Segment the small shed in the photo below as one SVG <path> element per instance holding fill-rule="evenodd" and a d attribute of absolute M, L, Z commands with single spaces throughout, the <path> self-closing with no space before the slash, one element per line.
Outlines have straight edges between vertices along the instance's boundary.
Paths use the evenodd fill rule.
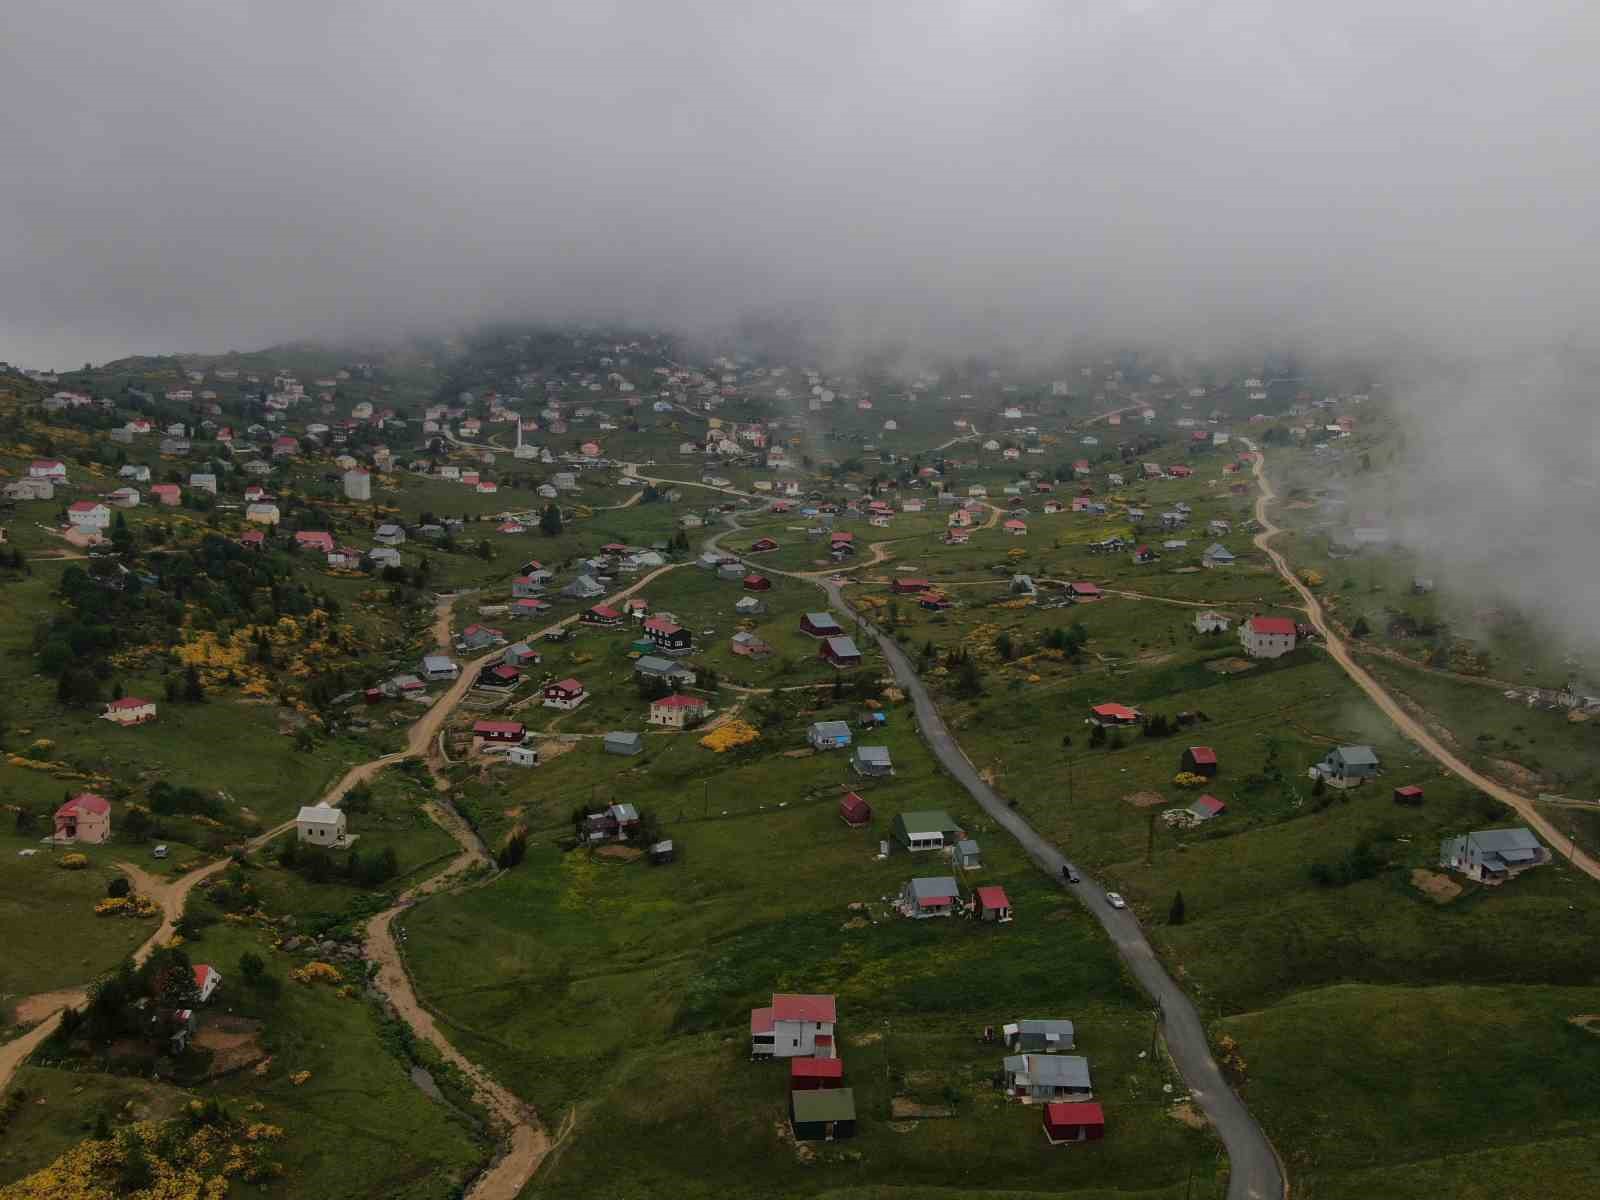
<path fill-rule="evenodd" d="M 1003 888 L 996 886 L 986 886 L 976 889 L 975 898 L 977 915 L 980 921 L 999 923 L 1009 923 L 1012 919 L 1012 911 L 1009 899 Z"/>
<path fill-rule="evenodd" d="M 666 839 L 653 844 L 649 848 L 649 858 L 652 865 L 663 865 L 675 861 L 675 848 L 672 840 Z"/>
<path fill-rule="evenodd" d="M 1184 750 L 1181 760 L 1181 770 L 1208 777 L 1214 777 L 1218 769 L 1218 761 L 1216 753 L 1212 748 L 1204 746 L 1190 746 Z"/>
<path fill-rule="evenodd" d="M 1104 1135 L 1104 1119 L 1101 1105 L 1097 1102 L 1050 1102 L 1043 1107 L 1043 1130 L 1050 1145 L 1057 1145 L 1102 1139 Z"/>
<path fill-rule="evenodd" d="M 886 777 L 894 774 L 890 753 L 887 747 L 879 746 L 857 746 L 852 759 L 852 765 L 857 774 L 867 777 Z"/>
<path fill-rule="evenodd" d="M 872 816 L 871 806 L 861 797 L 853 791 L 845 794 L 839 802 L 839 814 L 844 823 L 853 828 L 860 828 L 869 824 Z"/>
<path fill-rule="evenodd" d="M 852 1137 L 856 1131 L 856 1108 L 852 1089 L 847 1088 L 791 1090 L 790 1112 L 792 1132 L 797 1141 L 831 1141 Z"/>
<path fill-rule="evenodd" d="M 643 750 L 642 735 L 634 731 L 611 731 L 606 734 L 603 740 L 604 749 L 606 753 L 622 755 L 636 755 Z"/>
<path fill-rule="evenodd" d="M 1424 791 L 1422 787 L 1415 785 L 1406 785 L 1393 789 L 1393 799 L 1395 803 L 1410 806 L 1416 806 L 1422 804 L 1424 797 Z"/>
<path fill-rule="evenodd" d="M 982 868 L 981 853 L 978 843 L 974 840 L 969 838 L 958 841 L 954 850 L 954 865 L 960 868 L 969 870 Z"/>
<path fill-rule="evenodd" d="M 838 1089 L 843 1086 L 843 1064 L 840 1058 L 820 1058 L 807 1056 L 791 1058 L 791 1089 L 797 1091 Z"/>
<path fill-rule="evenodd" d="M 539 752 L 536 747 L 526 746 L 511 746 L 506 753 L 506 761 L 514 765 L 525 767 L 533 767 L 539 765 Z"/>

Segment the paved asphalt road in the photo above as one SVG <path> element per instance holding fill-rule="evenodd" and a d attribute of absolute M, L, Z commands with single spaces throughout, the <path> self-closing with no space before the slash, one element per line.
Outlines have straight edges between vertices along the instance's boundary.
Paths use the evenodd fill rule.
<path fill-rule="evenodd" d="M 1101 923 L 1128 969 L 1160 1006 L 1164 1034 L 1171 1055 L 1187 1087 L 1224 1142 L 1230 1162 L 1229 1200 L 1280 1200 L 1286 1192 L 1278 1159 L 1266 1135 L 1224 1078 L 1211 1055 L 1203 1025 L 1191 1002 L 1158 961 L 1131 910 L 1116 910 L 1106 902 L 1104 889 L 1078 866 L 1080 883 L 1069 887 Z M 1047 875 L 1064 887 L 1062 853 L 1044 839 L 983 781 L 948 729 L 909 659 L 894 640 L 879 632 L 844 601 L 838 585 L 813 578 L 826 591 L 833 606 L 871 630 L 903 691 L 912 699 L 922 735 L 940 761 L 992 818 L 1008 831 Z M 707 538 L 706 549 L 720 551 L 720 538 L 739 529 L 737 515 L 730 515 L 727 528 Z"/>

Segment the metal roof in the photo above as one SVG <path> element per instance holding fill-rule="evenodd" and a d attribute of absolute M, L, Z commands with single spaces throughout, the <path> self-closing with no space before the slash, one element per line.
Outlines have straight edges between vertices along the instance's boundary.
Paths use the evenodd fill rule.
<path fill-rule="evenodd" d="M 791 1104 L 795 1123 L 806 1124 L 845 1121 L 855 1121 L 856 1109 L 852 1088 L 832 1089 L 800 1090 L 791 1092 Z"/>
<path fill-rule="evenodd" d="M 909 883 L 911 894 L 919 903 L 935 899 L 947 898 L 954 899 L 960 896 L 959 886 L 954 877 L 914 877 Z"/>

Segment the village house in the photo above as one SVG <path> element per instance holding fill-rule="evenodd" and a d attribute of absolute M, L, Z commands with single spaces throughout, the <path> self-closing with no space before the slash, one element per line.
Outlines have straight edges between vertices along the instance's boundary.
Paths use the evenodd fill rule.
<path fill-rule="evenodd" d="M 589 696 L 580 680 L 571 677 L 545 685 L 543 692 L 542 706 L 568 711 L 578 708 Z"/>
<path fill-rule="evenodd" d="M 1240 641 L 1247 655 L 1253 658 L 1277 658 L 1292 651 L 1295 647 L 1297 633 L 1294 621 L 1288 618 L 1266 617 L 1255 616 L 1242 623 L 1240 627 Z"/>
<path fill-rule="evenodd" d="M 214 473 L 203 472 L 199 473 L 191 473 L 187 484 L 192 490 L 204 491 L 212 495 L 217 495 L 217 479 Z"/>
<path fill-rule="evenodd" d="M 1025 1019 L 1002 1026 L 1002 1033 L 1007 1049 L 1017 1053 L 1054 1053 L 1075 1048 L 1075 1029 L 1072 1021 L 1063 1019 Z"/>
<path fill-rule="evenodd" d="M 1134 550 L 1131 557 L 1134 565 L 1145 565 L 1157 561 L 1160 557 L 1147 545 L 1139 545 Z"/>
<path fill-rule="evenodd" d="M 458 647 L 471 650 L 483 649 L 496 644 L 503 644 L 505 640 L 503 632 L 477 623 L 466 626 L 458 640 Z"/>
<path fill-rule="evenodd" d="M 638 676 L 660 679 L 675 686 L 682 687 L 693 686 L 697 677 L 690 668 L 666 658 L 654 655 L 644 655 L 634 661 L 634 674 Z"/>
<path fill-rule="evenodd" d="M 398 546 L 404 544 L 406 540 L 405 530 L 399 525 L 391 523 L 385 523 L 377 527 L 373 535 L 374 541 L 383 546 Z"/>
<path fill-rule="evenodd" d="M 41 460 L 32 460 L 29 466 L 28 477 L 34 479 L 44 479 L 54 483 L 65 483 L 67 479 L 67 469 L 64 463 L 58 460 Z"/>
<path fill-rule="evenodd" d="M 1218 543 L 1213 543 L 1204 553 L 1202 559 L 1202 566 L 1208 569 L 1231 566 L 1236 562 L 1235 556 L 1225 547 Z"/>
<path fill-rule="evenodd" d="M 613 803 L 603 811 L 587 814 L 583 819 L 584 837 L 589 842 L 630 840 L 638 831 L 640 818 L 637 808 L 632 803 Z"/>
<path fill-rule="evenodd" d="M 132 487 L 122 487 L 114 490 L 106 496 L 107 503 L 119 508 L 133 508 L 139 505 L 141 498 L 140 492 Z"/>
<path fill-rule="evenodd" d="M 603 749 L 605 753 L 626 756 L 638 755 L 643 749 L 642 735 L 634 731 L 610 731 L 603 738 Z"/>
<path fill-rule="evenodd" d="M 110 525 L 112 515 L 110 509 L 102 503 L 91 501 L 76 501 L 68 507 L 68 518 L 71 525 L 76 529 L 88 531 L 97 531 L 105 529 Z"/>
<path fill-rule="evenodd" d="M 1206 610 L 1196 616 L 1194 622 L 1196 632 L 1201 634 L 1224 633 L 1230 628 L 1231 618 L 1224 614 L 1211 610 Z"/>
<path fill-rule="evenodd" d="M 624 619 L 622 614 L 617 610 L 605 605 L 598 605 L 590 608 L 580 615 L 579 623 L 584 625 L 608 628 L 620 626 Z"/>
<path fill-rule="evenodd" d="M 324 802 L 313 805 L 301 807 L 297 813 L 296 822 L 297 839 L 302 843 L 328 847 L 343 847 L 349 839 L 347 830 L 346 815 L 343 811 Z"/>
<path fill-rule="evenodd" d="M 947 813 L 941 810 L 924 810 L 901 813 L 896 816 L 891 827 L 891 837 L 904 849 L 911 852 L 939 850 L 958 839 L 960 828 Z"/>
<path fill-rule="evenodd" d="M 802 615 L 799 626 L 801 631 L 815 638 L 829 638 L 843 635 L 843 629 L 832 615 L 826 612 L 807 612 Z"/>
<path fill-rule="evenodd" d="M 730 649 L 733 654 L 743 657 L 764 658 L 772 653 L 771 647 L 752 632 L 741 631 L 730 638 Z"/>
<path fill-rule="evenodd" d="M 1218 759 L 1216 753 L 1212 748 L 1204 746 L 1190 746 L 1183 751 L 1180 762 L 1180 770 L 1208 777 L 1214 777 L 1218 769 Z"/>
<path fill-rule="evenodd" d="M 796 1142 L 811 1141 L 831 1142 L 855 1136 L 857 1123 L 856 1107 L 852 1088 L 833 1087 L 813 1089 L 791 1089 L 789 1107 L 791 1132 Z"/>
<path fill-rule="evenodd" d="M 471 730 L 475 743 L 519 745 L 526 739 L 526 731 L 522 723 L 513 721 L 480 720 L 473 723 Z"/>
<path fill-rule="evenodd" d="M 914 877 L 904 885 L 899 900 L 899 909 L 904 916 L 914 919 L 923 919 L 953 916 L 961 904 L 960 890 L 954 877 Z"/>
<path fill-rule="evenodd" d="M 1347 745 L 1337 747 L 1309 771 L 1312 776 L 1321 778 L 1332 785 L 1345 787 L 1354 786 L 1378 776 L 1380 767 L 1379 759 L 1372 747 L 1363 745 Z"/>
<path fill-rule="evenodd" d="M 852 639 L 846 636 L 824 637 L 818 655 L 837 668 L 851 668 L 859 666 L 862 661 L 861 652 Z"/>
<path fill-rule="evenodd" d="M 851 745 L 853 735 L 848 722 L 840 720 L 816 721 L 807 728 L 807 741 L 815 750 L 825 750 L 846 748 Z"/>
<path fill-rule="evenodd" d="M 1479 883 L 1497 884 L 1513 878 L 1525 870 L 1551 861 L 1551 854 L 1526 827 L 1474 831 L 1441 841 L 1440 866 L 1456 871 Z"/>
<path fill-rule="evenodd" d="M 48 478 L 27 478 L 4 484 L 3 494 L 8 500 L 48 500 L 54 497 L 54 483 Z"/>
<path fill-rule="evenodd" d="M 1088 1061 L 1079 1055 L 1062 1055 L 1022 1054 L 1004 1057 L 1003 1062 L 1004 1090 L 1009 1096 L 1028 1102 L 1061 1100 L 1084 1101 L 1092 1099 L 1093 1094 Z"/>
<path fill-rule="evenodd" d="M 280 523 L 281 517 L 280 508 L 274 503 L 264 502 L 250 503 L 246 509 L 245 518 L 247 522 L 275 526 Z"/>
<path fill-rule="evenodd" d="M 502 662 L 506 665 L 513 667 L 520 668 L 538 664 L 542 661 L 540 653 L 534 649 L 525 641 L 519 641 L 507 647 L 502 655 Z"/>
<path fill-rule="evenodd" d="M 155 720 L 157 716 L 157 706 L 154 701 L 138 697 L 125 696 L 108 703 L 100 717 L 124 726 L 144 723 Z"/>
<path fill-rule="evenodd" d="M 1142 720 L 1142 715 L 1139 710 L 1118 703 L 1107 702 L 1092 707 L 1088 723 L 1110 728 L 1134 726 Z"/>
<path fill-rule="evenodd" d="M 850 762 L 857 775 L 867 777 L 888 777 L 894 774 L 890 752 L 886 746 L 857 746 Z"/>
<path fill-rule="evenodd" d="M 985 922 L 1001 924 L 1011 922 L 1013 916 L 1011 903 L 1004 889 L 998 886 L 989 885 L 977 888 L 974 897 L 974 906 L 976 915 L 980 922 Z"/>
<path fill-rule="evenodd" d="M 59 843 L 104 844 L 111 835 L 110 802 L 98 794 L 85 792 L 73 796 L 55 810 L 53 839 Z"/>
<path fill-rule="evenodd" d="M 420 661 L 420 673 L 426 681 L 451 681 L 459 676 L 459 666 L 446 655 L 425 655 Z"/>
<path fill-rule="evenodd" d="M 1068 595 L 1076 601 L 1095 601 L 1103 598 L 1103 593 L 1100 587 L 1094 583 L 1083 581 L 1068 582 L 1066 590 Z"/>
<path fill-rule="evenodd" d="M 745 590 L 759 592 L 769 591 L 772 587 L 772 582 L 768 577 L 758 574 L 753 573 L 743 576 L 742 585 Z"/>
<path fill-rule="evenodd" d="M 692 634 L 688 629 L 665 617 L 659 615 L 645 619 L 642 625 L 644 635 L 658 651 L 668 654 L 685 654 L 692 651 Z"/>
<path fill-rule="evenodd" d="M 331 553 L 335 550 L 335 543 L 332 533 L 325 531 L 296 531 L 293 536 L 296 544 L 305 549 L 321 553 L 325 555 Z"/>
<path fill-rule="evenodd" d="M 772 1005 L 751 1009 L 751 1058 L 836 1057 L 834 1041 L 836 1019 L 836 1003 L 833 995 L 783 994 L 773 995 Z"/>
<path fill-rule="evenodd" d="M 964 870 L 976 870 L 982 868 L 981 851 L 979 844 L 971 838 L 963 838 L 956 843 L 952 858 L 953 865 Z"/>
<path fill-rule="evenodd" d="M 475 687 L 508 691 L 517 687 L 521 680 L 521 672 L 502 661 L 485 666 L 479 673 L 475 683 Z"/>
<path fill-rule="evenodd" d="M 693 725 L 704 719 L 709 710 L 709 704 L 704 698 L 681 693 L 676 693 L 650 702 L 649 719 L 651 723 L 673 728 L 685 728 Z"/>

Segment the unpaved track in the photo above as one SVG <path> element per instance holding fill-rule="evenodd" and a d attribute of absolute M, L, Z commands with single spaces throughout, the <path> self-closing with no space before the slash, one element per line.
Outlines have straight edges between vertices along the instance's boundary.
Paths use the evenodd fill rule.
<path fill-rule="evenodd" d="M 1253 453 L 1252 469 L 1259 488 L 1255 515 L 1263 529 L 1253 540 L 1302 599 L 1309 622 L 1321 636 L 1331 657 L 1398 729 L 1447 770 L 1512 809 L 1529 826 L 1537 831 L 1554 852 L 1566 856 L 1576 867 L 1594 879 L 1600 880 L 1600 863 L 1573 844 L 1573 839 L 1538 811 L 1533 799 L 1510 789 L 1475 770 L 1447 748 L 1412 716 L 1359 664 L 1328 621 L 1317 597 L 1295 574 L 1284 555 L 1269 544 L 1282 530 L 1268 519 L 1268 505 L 1277 498 L 1264 470 L 1264 454 L 1252 441 L 1241 438 Z"/>
<path fill-rule="evenodd" d="M 480 842 L 450 808 L 430 802 L 426 810 L 462 845 L 462 851 L 441 871 L 401 895 L 396 904 L 370 920 L 366 947 L 380 966 L 375 982 L 414 1031 L 472 1079 L 477 1098 L 506 1137 L 506 1150 L 466 1193 L 467 1200 L 515 1200 L 552 1146 L 534 1111 L 497 1083 L 450 1044 L 418 1001 L 389 930 L 396 915 L 415 902 L 444 888 L 468 868 L 488 860 Z M 500 653 L 492 651 L 463 666 L 458 680 L 409 728 L 406 749 L 351 767 L 322 798 L 336 806 L 356 783 L 372 779 L 389 764 L 416 757 L 430 764 L 435 737 L 467 693 L 479 670 Z M 150 896 L 162 908 L 162 924 L 132 955 L 140 964 L 157 948 L 171 941 L 188 896 L 195 886 L 228 867 L 232 858 L 222 858 L 170 881 L 158 880 L 133 863 L 118 863 L 139 892 Z M 86 1002 L 85 990 L 67 990 L 30 998 L 32 1015 L 39 1016 L 38 1003 L 54 1001 L 54 1009 L 39 1025 L 0 1047 L 0 1093 L 6 1089 L 19 1066 L 57 1026 L 62 1008 Z M 663 575 L 686 564 L 659 567 L 600 603 L 617 604 Z M 449 645 L 449 597 L 440 600 L 434 624 L 436 641 Z M 258 835 L 244 844 L 248 850 L 256 850 L 295 827 L 291 820 Z M 576 613 L 527 636 L 535 639 L 578 620 Z M 444 781 L 435 773 L 436 786 Z"/>

